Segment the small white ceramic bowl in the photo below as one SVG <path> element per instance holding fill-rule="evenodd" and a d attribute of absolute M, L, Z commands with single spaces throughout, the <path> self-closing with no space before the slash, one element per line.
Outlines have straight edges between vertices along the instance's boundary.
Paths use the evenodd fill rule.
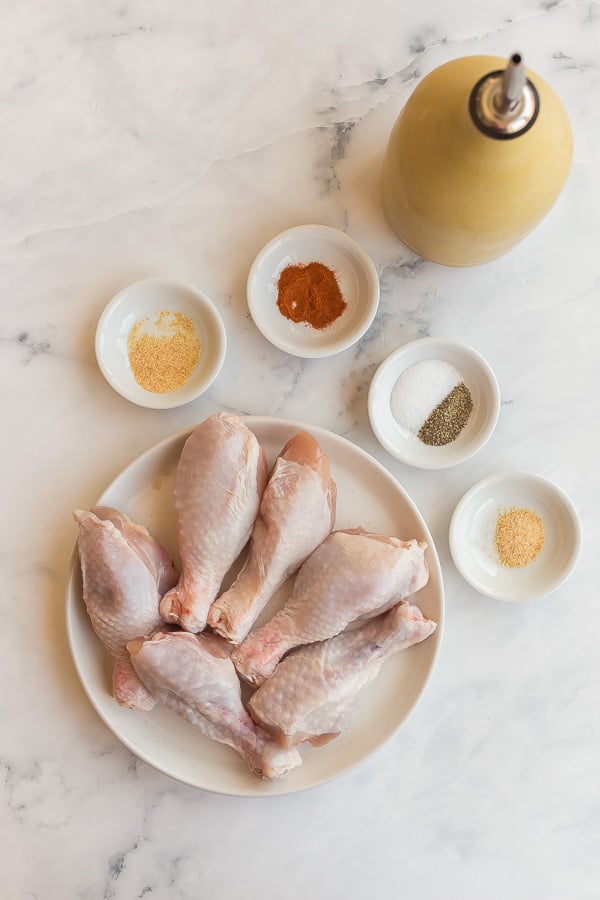
<path fill-rule="evenodd" d="M 510 602 L 524 601 L 547 595 L 562 584 L 575 566 L 581 547 L 581 527 L 577 513 L 570 499 L 550 481 L 538 475 L 525 472 L 508 472 L 487 477 L 473 486 L 458 503 L 450 523 L 449 541 L 452 558 L 461 575 L 477 592 L 494 599 Z M 544 543 L 542 549 L 532 562 L 520 568 L 509 568 L 501 564 L 493 542 L 499 513 L 514 507 L 528 509 L 541 516 L 544 527 Z"/>
<path fill-rule="evenodd" d="M 149 279 L 131 284 L 116 295 L 105 308 L 99 320 L 96 331 L 95 348 L 98 364 L 102 373 L 111 386 L 126 399 L 138 405 L 156 409 L 174 408 L 185 404 L 201 395 L 214 381 L 222 367 L 226 351 L 226 334 L 222 320 L 213 303 L 200 291 L 193 287 L 159 279 Z M 155 393 L 142 388 L 136 381 L 129 361 L 127 343 L 130 331 L 137 322 L 165 310 L 182 313 L 192 319 L 201 343 L 200 358 L 193 372 L 181 387 L 169 393 Z"/>
<path fill-rule="evenodd" d="M 371 427 L 382 446 L 394 457 L 412 466 L 427 469 L 439 469 L 453 466 L 470 458 L 488 441 L 496 425 L 500 408 L 500 391 L 493 371 L 483 357 L 472 348 L 462 343 L 436 338 L 424 338 L 402 345 L 381 363 L 371 382 L 368 399 L 368 410 Z M 391 396 L 395 383 L 405 369 L 423 360 L 441 360 L 454 366 L 462 376 L 472 398 L 473 408 L 466 425 L 454 441 L 444 446 L 429 446 L 397 422 L 392 413 Z"/>
<path fill-rule="evenodd" d="M 247 298 L 249 310 L 254 322 L 265 338 L 278 348 L 292 355 L 307 358 L 330 356 L 346 349 L 358 341 L 371 325 L 377 310 L 380 290 L 377 272 L 371 259 L 355 241 L 342 231 L 324 225 L 301 225 L 283 232 L 270 241 L 258 254 L 250 270 L 247 283 Z M 295 323 L 287 319 L 277 307 L 277 283 L 282 270 L 292 264 L 306 264 L 319 261 L 334 271 L 347 306 L 341 316 L 327 328 L 318 330 L 305 323 Z"/>

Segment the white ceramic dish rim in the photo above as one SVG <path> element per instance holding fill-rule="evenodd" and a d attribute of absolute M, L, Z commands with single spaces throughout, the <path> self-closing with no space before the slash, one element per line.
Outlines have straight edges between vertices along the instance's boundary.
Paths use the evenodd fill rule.
<path fill-rule="evenodd" d="M 109 385 L 119 394 L 130 402 L 142 407 L 156 409 L 171 409 L 186 405 L 203 394 L 214 382 L 221 370 L 226 356 L 227 338 L 225 327 L 219 312 L 211 299 L 202 291 L 193 285 L 164 278 L 147 278 L 128 284 L 112 297 L 102 311 L 96 327 L 94 344 L 96 360 L 102 374 Z M 187 293 L 197 304 L 202 316 L 208 317 L 218 336 L 218 346 L 212 350 L 217 353 L 215 361 L 209 373 L 202 382 L 200 387 L 192 388 L 187 383 L 175 391 L 168 394 L 155 394 L 143 392 L 134 394 L 113 377 L 105 362 L 101 344 L 109 318 L 123 301 L 128 292 L 158 285 Z"/>
<path fill-rule="evenodd" d="M 475 484 L 461 497 L 452 515 L 449 528 L 449 547 L 452 559 L 458 571 L 465 581 L 479 593 L 491 599 L 507 603 L 523 603 L 541 599 L 558 589 L 566 580 L 574 569 L 580 556 L 582 541 L 582 532 L 580 518 L 570 497 L 551 480 L 541 475 L 524 470 L 516 470 L 496 473 L 482 479 Z M 546 585 L 542 591 L 517 598 L 500 590 L 494 591 L 487 588 L 463 566 L 458 537 L 458 523 L 466 508 L 475 495 L 497 484 L 523 478 L 542 485 L 548 490 L 564 508 L 572 525 L 573 535 L 573 550 L 567 563 L 558 575 Z"/>
<path fill-rule="evenodd" d="M 464 462 L 471 458 L 484 447 L 494 432 L 498 421 L 501 404 L 500 388 L 494 372 L 487 360 L 474 348 L 462 342 L 436 337 L 424 337 L 406 343 L 395 349 L 380 363 L 370 384 L 368 398 L 368 411 L 371 427 L 378 441 L 391 456 L 412 467 L 427 470 L 445 469 Z M 379 424 L 376 405 L 381 399 L 377 394 L 381 389 L 381 383 L 388 372 L 404 354 L 428 348 L 435 352 L 436 348 L 449 349 L 470 358 L 481 371 L 491 391 L 493 403 L 487 414 L 485 427 L 482 431 L 479 441 L 466 445 L 462 453 L 458 448 L 453 452 L 451 461 L 438 460 L 433 456 L 421 457 L 419 462 L 402 452 L 402 445 L 393 443 Z M 432 354 L 426 358 L 434 358 Z M 447 451 L 448 445 L 443 449 Z"/>
<path fill-rule="evenodd" d="M 246 288 L 248 309 L 256 326 L 263 336 L 274 346 L 288 354 L 302 358 L 325 358 L 344 351 L 355 344 L 371 326 L 377 312 L 380 295 L 380 286 L 377 271 L 373 260 L 358 242 L 340 229 L 320 224 L 302 224 L 282 231 L 265 244 L 254 259 L 248 275 Z M 300 352 L 292 340 L 279 340 L 270 329 L 266 328 L 257 303 L 254 297 L 254 285 L 258 271 L 264 259 L 272 249 L 283 240 L 294 236 L 309 233 L 322 236 L 328 240 L 346 245 L 359 260 L 368 282 L 368 296 L 365 306 L 365 315 L 358 326 L 344 339 L 333 340 L 323 347 L 305 348 Z"/>
<path fill-rule="evenodd" d="M 269 794 L 261 794 L 259 790 L 244 792 L 235 792 L 197 783 L 178 774 L 159 762 L 120 732 L 106 714 L 97 700 L 80 661 L 74 633 L 74 626 L 70 611 L 72 600 L 72 584 L 78 560 L 76 543 L 71 558 L 66 593 L 65 609 L 67 638 L 72 659 L 80 682 L 91 704 L 100 718 L 118 740 L 136 756 L 164 774 L 192 787 L 223 795 L 245 797 L 281 796 L 309 790 L 330 782 L 353 770 L 374 754 L 397 733 L 414 711 L 430 682 L 437 664 L 443 634 L 445 607 L 445 595 L 442 569 L 436 547 L 428 527 L 412 498 L 384 466 L 357 445 L 329 430 L 296 421 L 271 417 L 249 416 L 243 418 L 250 428 L 273 423 L 294 431 L 308 429 L 319 440 L 325 435 L 355 453 L 387 479 L 402 497 L 419 523 L 430 550 L 429 562 L 430 570 L 435 572 L 439 588 L 439 612 L 433 653 L 428 670 L 412 703 L 401 720 L 393 727 L 380 742 L 356 762 L 343 766 L 334 775 L 321 778 L 310 784 L 286 790 L 285 780 L 271 784 Z M 186 428 L 171 435 L 146 450 L 129 463 L 107 486 L 98 500 L 96 505 L 101 505 L 106 494 L 114 490 L 120 480 L 126 480 L 129 474 L 147 457 L 188 436 L 194 428 Z"/>

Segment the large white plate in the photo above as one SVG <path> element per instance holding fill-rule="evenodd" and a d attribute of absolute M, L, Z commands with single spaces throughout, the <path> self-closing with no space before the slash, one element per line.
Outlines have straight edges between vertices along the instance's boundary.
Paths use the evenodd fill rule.
<path fill-rule="evenodd" d="M 269 784 L 250 774 L 241 758 L 231 749 L 206 738 L 174 713 L 158 706 L 149 713 L 133 712 L 119 707 L 110 695 L 111 660 L 93 631 L 84 606 L 78 558 L 75 552 L 67 589 L 66 614 L 68 638 L 78 676 L 94 708 L 108 727 L 134 754 L 168 775 L 196 787 L 236 796 L 269 796 L 291 793 L 322 784 L 352 769 L 381 746 L 407 718 L 421 696 L 432 673 L 440 643 L 444 603 L 442 577 L 438 557 L 425 522 L 405 491 L 382 465 L 352 443 L 328 431 L 291 421 L 262 417 L 247 417 L 245 421 L 263 445 L 270 464 L 293 433 L 304 429 L 312 433 L 329 455 L 333 477 L 337 484 L 337 528 L 357 526 L 406 539 L 415 538 L 428 541 L 427 557 L 431 573 L 428 585 L 417 594 L 417 601 L 424 614 L 438 622 L 438 629 L 427 641 L 388 660 L 375 682 L 360 694 L 350 730 L 323 748 L 302 747 L 303 765 L 278 781 Z M 172 436 L 140 456 L 119 475 L 99 498 L 98 504 L 113 505 L 147 527 L 177 559 L 172 491 L 174 472 L 184 442 L 191 429 Z M 290 583 L 283 586 L 259 620 L 259 624 L 268 619 L 289 595 Z"/>

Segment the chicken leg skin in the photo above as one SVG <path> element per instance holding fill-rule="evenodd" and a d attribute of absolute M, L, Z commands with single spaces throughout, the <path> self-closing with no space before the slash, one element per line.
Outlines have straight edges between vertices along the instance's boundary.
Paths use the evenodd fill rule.
<path fill-rule="evenodd" d="M 424 554 L 427 545 L 413 540 L 406 542 L 396 538 L 367 532 L 361 529 L 333 532 L 307 560 L 298 573 L 291 597 L 282 609 L 266 624 L 250 634 L 234 651 L 232 659 L 240 675 L 254 685 L 260 685 L 269 677 L 284 654 L 296 646 L 326 639 L 343 631 L 348 624 L 358 619 L 374 617 L 421 588 L 428 581 L 428 569 Z"/>
<path fill-rule="evenodd" d="M 280 662 L 275 672 L 254 694 L 247 705 L 252 718 L 286 748 L 307 740 L 319 744 L 339 734 L 346 726 L 356 698 L 363 687 L 374 680 L 386 659 L 392 655 L 424 640 L 435 631 L 436 623 L 425 618 L 417 607 L 407 602 L 402 602 L 390 611 L 368 622 L 355 631 L 343 633 L 325 641 L 301 647 L 293 651 Z"/>
<path fill-rule="evenodd" d="M 135 709 L 151 709 L 155 702 L 134 673 L 125 645 L 128 641 L 136 637 L 149 635 L 163 623 L 158 612 L 161 595 L 177 582 L 178 575 L 166 550 L 151 537 L 145 528 L 134 523 L 118 510 L 108 507 L 96 507 L 92 511 L 74 510 L 73 517 L 79 526 L 78 546 L 83 578 L 83 597 L 93 628 L 115 660 L 113 676 L 113 696 L 120 705 Z"/>
<path fill-rule="evenodd" d="M 176 587 L 165 595 L 159 607 L 165 622 L 174 623 L 191 632 L 199 632 L 205 628 L 208 611 L 217 594 L 224 576 L 250 537 L 266 481 L 266 461 L 263 451 L 254 435 L 237 416 L 220 413 L 210 417 L 197 427 L 185 443 L 176 471 L 174 497 L 177 520 L 177 541 L 182 563 L 182 575 Z"/>
<path fill-rule="evenodd" d="M 290 439 L 278 457 L 260 503 L 259 513 L 253 528 L 248 557 L 234 584 L 212 604 L 207 622 L 215 631 L 234 643 L 238 643 L 246 636 L 257 617 L 280 586 L 307 558 L 331 531 L 335 517 L 335 483 L 331 480 L 328 458 L 316 440 L 305 432 L 300 432 Z"/>
<path fill-rule="evenodd" d="M 136 640 L 128 644 L 133 666 L 138 676 L 155 698 L 189 722 L 208 737 L 231 747 L 242 756 L 251 771 L 267 779 L 277 778 L 301 763 L 301 758 L 295 749 L 282 749 L 258 726 L 254 723 L 242 705 L 240 683 L 221 638 L 208 634 L 197 635 L 181 632 L 166 633 L 158 632 L 149 640 Z"/>

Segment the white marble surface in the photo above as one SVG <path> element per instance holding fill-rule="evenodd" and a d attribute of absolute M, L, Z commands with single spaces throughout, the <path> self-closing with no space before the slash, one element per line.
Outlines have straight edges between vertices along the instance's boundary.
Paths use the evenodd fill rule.
<path fill-rule="evenodd" d="M 2 123 L 0 232 L 3 540 L 1 550 L 5 616 L 0 638 L 0 851 L 4 900 L 87 898 L 224 898 L 402 896 L 407 900 L 589 899 L 600 897 L 600 725 L 598 545 L 599 333 L 598 273 L 600 5 L 596 2 L 435 0 L 411 5 L 385 0 L 183 3 L 25 1 L 3 9 Z M 445 570 L 448 619 L 436 674 L 413 717 L 382 750 L 352 774 L 319 790 L 278 800 L 243 801 L 194 791 L 137 762 L 99 721 L 78 683 L 66 645 L 63 608 L 65 578 L 75 534 L 70 508 L 91 503 L 123 465 L 158 440 L 221 409 L 302 419 L 341 432 L 381 460 L 409 490 L 432 528 Z M 550 215 L 532 236 L 501 261 L 473 270 L 451 270 L 419 261 L 399 244 L 384 222 L 378 194 L 379 168 L 389 129 L 417 79 L 446 59 L 479 52 L 507 54 L 516 49 L 560 92 L 573 122 L 576 155 L 567 187 Z M 244 283 L 250 263 L 263 243 L 284 227 L 312 221 L 344 228 L 371 253 L 381 276 L 382 298 L 375 324 L 358 346 L 330 360 L 300 361 L 270 347 L 255 329 L 245 309 Z M 465 340 L 489 358 L 500 380 L 504 404 L 496 434 L 479 456 L 453 470 L 429 473 L 406 468 L 378 447 L 367 423 L 366 392 L 376 365 L 400 343 L 425 333 Z M 561 590 L 532 605 L 506 606 L 479 597 L 460 579 L 448 555 L 447 530 L 451 511 L 464 490 L 484 475 L 506 468 L 529 468 L 553 479 L 571 495 L 583 519 L 584 548 L 577 570 Z M 136 408 L 111 391 L 94 364 L 93 333 L 100 311 L 114 293 L 133 279 L 159 275 L 195 283 L 216 300 L 229 332 L 229 353 L 219 380 L 192 405 L 168 413 Z"/>

